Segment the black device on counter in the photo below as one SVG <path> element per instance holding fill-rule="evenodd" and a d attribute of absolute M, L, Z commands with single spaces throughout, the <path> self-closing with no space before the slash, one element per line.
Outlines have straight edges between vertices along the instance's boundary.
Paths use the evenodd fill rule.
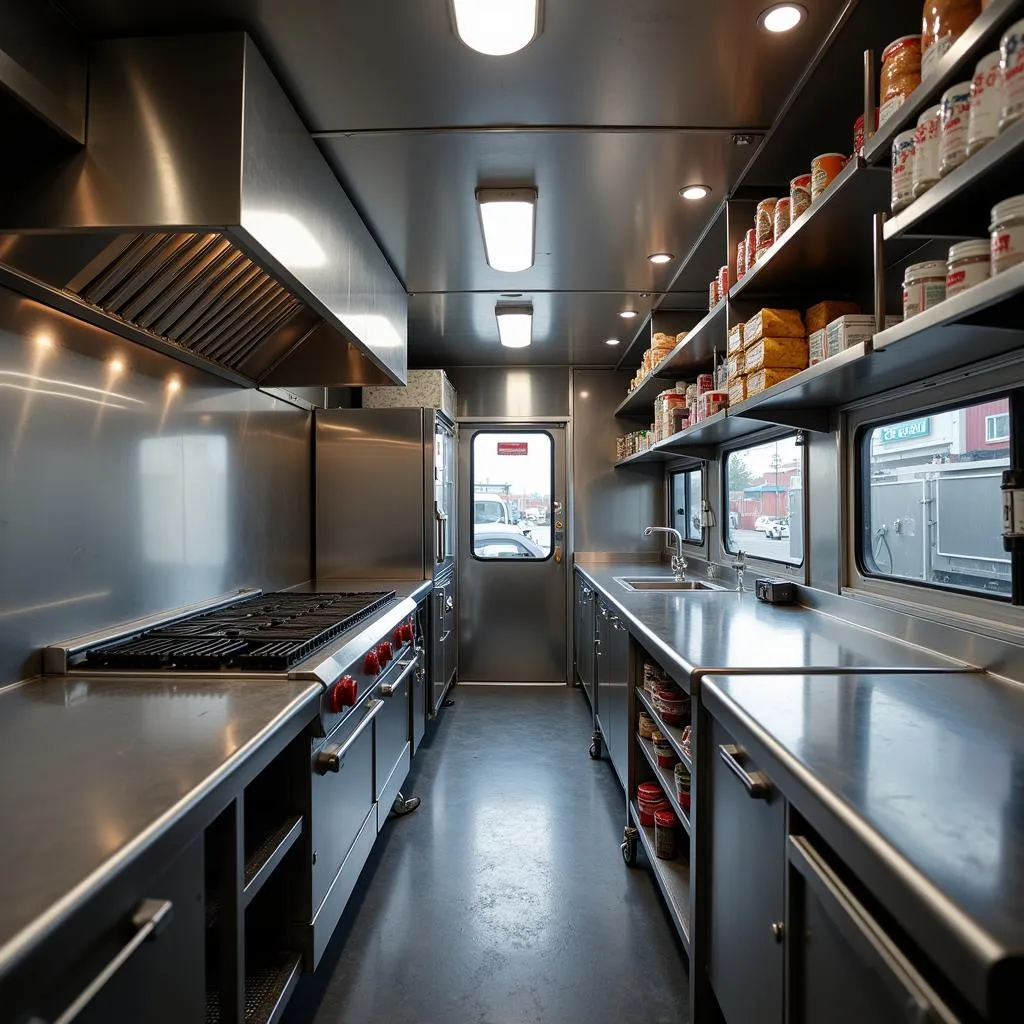
<path fill-rule="evenodd" d="M 757 599 L 764 602 L 774 604 L 791 604 L 796 602 L 796 591 L 795 586 L 791 581 L 783 579 L 759 578 L 755 580 L 755 594 Z"/>

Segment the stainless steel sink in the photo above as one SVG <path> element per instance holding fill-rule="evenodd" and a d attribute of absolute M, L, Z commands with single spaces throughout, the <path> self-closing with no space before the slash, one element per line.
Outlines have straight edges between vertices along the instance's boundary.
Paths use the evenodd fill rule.
<path fill-rule="evenodd" d="M 637 591 L 703 591 L 720 590 L 724 588 L 715 585 L 693 580 L 678 581 L 670 577 L 616 577 L 615 581 L 628 590 Z"/>

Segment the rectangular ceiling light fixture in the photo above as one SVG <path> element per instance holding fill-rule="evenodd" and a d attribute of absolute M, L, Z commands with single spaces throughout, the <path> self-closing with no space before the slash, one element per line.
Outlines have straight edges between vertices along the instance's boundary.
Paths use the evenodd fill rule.
<path fill-rule="evenodd" d="M 531 43 L 540 32 L 540 0 L 451 0 L 456 33 L 467 46 L 483 54 L 494 56 L 504 56 L 520 51 Z"/>
<path fill-rule="evenodd" d="M 529 269 L 534 264 L 537 190 L 533 188 L 513 188 L 509 189 L 477 189 L 476 194 L 487 262 L 493 269 L 505 272 L 517 272 Z"/>
<path fill-rule="evenodd" d="M 498 304 L 495 311 L 498 327 L 499 338 L 502 346 L 510 348 L 524 348 L 530 346 L 532 339 L 532 329 L 533 309 L 531 304 L 508 305 Z"/>

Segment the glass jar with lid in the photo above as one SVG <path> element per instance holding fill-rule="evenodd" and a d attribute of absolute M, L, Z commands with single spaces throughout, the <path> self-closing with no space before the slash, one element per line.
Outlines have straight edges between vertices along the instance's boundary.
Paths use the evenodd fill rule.
<path fill-rule="evenodd" d="M 921 43 L 922 47 L 921 77 L 924 81 L 936 72 L 941 59 L 953 44 L 967 29 L 981 12 L 981 0 L 924 0 Z"/>
<path fill-rule="evenodd" d="M 951 246 L 948 253 L 945 297 L 950 298 L 987 279 L 990 275 L 990 243 L 988 239 L 969 239 Z"/>
<path fill-rule="evenodd" d="M 921 39 L 920 35 L 899 37 L 889 44 L 882 53 L 878 120 L 879 126 L 895 113 L 921 82 Z"/>

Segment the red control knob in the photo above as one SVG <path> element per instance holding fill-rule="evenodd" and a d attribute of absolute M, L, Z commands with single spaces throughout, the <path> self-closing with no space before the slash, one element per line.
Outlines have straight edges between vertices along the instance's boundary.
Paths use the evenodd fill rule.
<path fill-rule="evenodd" d="M 375 675 L 379 674 L 381 667 L 378 651 L 374 650 L 367 653 L 364 663 L 364 673 L 371 675 Z"/>
<path fill-rule="evenodd" d="M 414 639 L 414 628 L 411 622 L 400 625 L 398 632 L 401 643 L 411 643 Z"/>
<path fill-rule="evenodd" d="M 377 650 L 379 660 L 382 666 L 386 665 L 392 660 L 394 651 L 392 643 L 388 641 L 384 641 L 379 646 Z"/>
<path fill-rule="evenodd" d="M 344 676 L 335 683 L 329 691 L 327 700 L 328 708 L 332 713 L 339 713 L 346 707 L 352 706 L 356 703 L 358 695 L 358 686 L 356 680 L 350 676 Z"/>

